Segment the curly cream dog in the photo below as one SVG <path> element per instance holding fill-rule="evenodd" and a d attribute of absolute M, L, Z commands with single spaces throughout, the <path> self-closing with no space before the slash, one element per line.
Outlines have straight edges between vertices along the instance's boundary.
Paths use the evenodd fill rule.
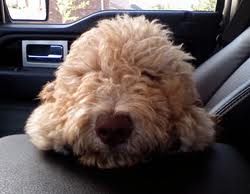
<path fill-rule="evenodd" d="M 154 152 L 167 152 L 178 138 L 180 145 L 180 151 L 202 150 L 214 141 L 214 124 L 204 109 L 197 106 L 198 96 L 192 80 L 192 73 L 193 69 L 189 61 L 193 57 L 181 50 L 181 46 L 174 46 L 170 37 L 172 33 L 156 21 L 149 21 L 143 16 L 133 18 L 126 15 L 100 21 L 96 27 L 84 33 L 72 44 L 70 52 L 65 61 L 56 72 L 56 79 L 45 86 L 40 94 L 41 105 L 33 111 L 26 124 L 26 131 L 34 145 L 40 149 L 61 151 L 67 145 L 72 149 L 72 153 L 78 158 L 82 164 L 102 168 L 110 168 L 130 166 L 140 162 Z"/>

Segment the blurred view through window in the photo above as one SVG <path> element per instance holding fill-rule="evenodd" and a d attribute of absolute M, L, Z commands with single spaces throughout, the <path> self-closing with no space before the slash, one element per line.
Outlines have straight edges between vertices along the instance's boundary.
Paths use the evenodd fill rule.
<path fill-rule="evenodd" d="M 69 23 L 77 20 L 87 16 L 95 12 L 102 10 L 118 9 L 141 10 L 185 10 L 208 11 L 215 11 L 216 4 L 217 0 L 49 0 L 49 20 L 44 23 L 51 23 L 58 24 Z M 41 0 L 6 0 L 7 5 L 12 18 L 31 19 L 44 18 L 45 1 Z"/>

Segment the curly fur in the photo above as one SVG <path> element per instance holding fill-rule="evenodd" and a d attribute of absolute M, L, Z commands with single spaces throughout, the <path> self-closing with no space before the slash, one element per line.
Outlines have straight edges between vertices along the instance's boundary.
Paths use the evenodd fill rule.
<path fill-rule="evenodd" d="M 166 152 L 176 137 L 181 141 L 181 151 L 201 150 L 214 141 L 214 124 L 204 109 L 197 106 L 198 96 L 192 80 L 192 73 L 193 69 L 189 62 L 193 58 L 182 50 L 180 46 L 174 46 L 171 37 L 171 32 L 158 22 L 146 20 L 144 16 L 134 18 L 124 15 L 108 20 L 101 20 L 96 27 L 84 33 L 72 44 L 70 52 L 65 61 L 56 72 L 56 79 L 52 82 L 47 84 L 40 93 L 41 105 L 33 111 L 26 125 L 26 131 L 34 145 L 43 150 L 61 150 L 66 145 L 71 146 L 74 155 L 78 157 L 81 163 L 85 165 L 107 168 L 121 167 L 134 165 L 156 150 Z M 125 113 L 130 115 L 134 123 L 134 129 L 128 142 L 120 145 L 113 150 L 101 142 L 94 130 L 97 118 L 101 115 Z"/>

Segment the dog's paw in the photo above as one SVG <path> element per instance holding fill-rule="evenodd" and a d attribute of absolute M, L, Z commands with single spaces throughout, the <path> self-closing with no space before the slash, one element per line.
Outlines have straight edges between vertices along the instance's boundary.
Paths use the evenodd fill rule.
<path fill-rule="evenodd" d="M 30 141 L 38 148 L 42 150 L 52 150 L 52 149 L 56 150 L 60 148 L 63 144 L 61 136 L 60 123 L 62 123 L 60 117 L 53 113 L 53 105 L 50 103 L 45 103 L 36 108 L 32 113 L 28 119 L 25 128 L 26 134 L 30 137 Z"/>

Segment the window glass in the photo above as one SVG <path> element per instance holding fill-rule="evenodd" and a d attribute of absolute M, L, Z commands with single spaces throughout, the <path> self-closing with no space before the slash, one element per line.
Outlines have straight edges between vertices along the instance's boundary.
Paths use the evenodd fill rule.
<path fill-rule="evenodd" d="M 121 9 L 138 10 L 184 10 L 207 11 L 215 11 L 216 4 L 217 0 L 49 0 L 49 20 L 45 23 L 59 24 L 72 22 L 82 18 L 95 12 L 103 10 Z M 14 13 L 21 9 L 23 13 L 19 16 L 23 18 L 27 18 L 38 17 L 39 14 L 44 14 L 41 10 L 43 9 L 41 5 L 41 0 L 6 0 L 10 12 Z M 24 9 L 36 9 L 33 7 L 38 7 L 34 13 L 35 14 L 29 14 Z M 34 2 L 37 2 L 35 6 L 34 6 Z M 40 8 L 40 12 L 38 11 Z M 18 14 L 15 15 L 18 16 Z"/>

